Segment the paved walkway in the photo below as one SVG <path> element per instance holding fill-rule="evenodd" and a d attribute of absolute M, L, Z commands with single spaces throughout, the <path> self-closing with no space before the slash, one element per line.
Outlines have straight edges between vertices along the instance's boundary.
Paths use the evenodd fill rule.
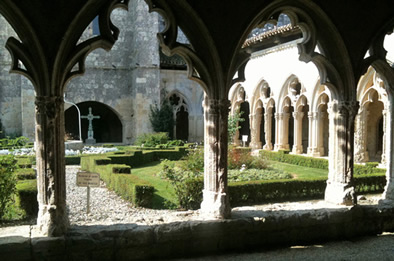
<path fill-rule="evenodd" d="M 382 235 L 371 237 L 365 237 L 353 239 L 350 241 L 343 241 L 329 242 L 321 244 L 305 246 L 294 246 L 286 248 L 280 248 L 273 250 L 268 250 L 260 252 L 248 253 L 241 254 L 237 253 L 230 254 L 183 259 L 172 259 L 175 261 L 258 261 L 262 260 L 279 261 L 298 260 L 302 261 L 331 260 L 343 260 L 377 261 L 394 260 L 394 233 L 385 233 Z"/>

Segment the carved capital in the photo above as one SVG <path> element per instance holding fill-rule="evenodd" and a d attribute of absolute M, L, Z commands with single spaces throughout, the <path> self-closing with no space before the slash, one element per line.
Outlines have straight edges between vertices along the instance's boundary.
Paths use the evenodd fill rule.
<path fill-rule="evenodd" d="M 207 99 L 204 108 L 208 114 L 219 114 L 223 115 L 224 114 L 228 114 L 229 107 L 231 106 L 231 102 L 229 100 L 225 99 Z"/>
<path fill-rule="evenodd" d="M 342 101 L 338 102 L 338 110 L 339 114 L 346 115 L 347 115 L 352 118 L 353 118 L 357 115 L 359 107 L 359 102 L 357 101 Z"/>
<path fill-rule="evenodd" d="M 48 118 L 52 119 L 56 117 L 57 113 L 56 112 L 61 110 L 62 109 L 61 105 L 64 101 L 62 96 L 37 96 L 35 101 L 36 113 L 39 114 L 45 114 Z"/>

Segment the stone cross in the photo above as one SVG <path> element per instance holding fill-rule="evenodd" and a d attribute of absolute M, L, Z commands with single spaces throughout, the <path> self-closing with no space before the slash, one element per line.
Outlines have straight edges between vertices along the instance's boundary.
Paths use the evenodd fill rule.
<path fill-rule="evenodd" d="M 87 119 L 89 121 L 88 132 L 88 137 L 86 141 L 86 143 L 95 143 L 93 127 L 92 122 L 95 119 L 100 119 L 100 116 L 94 116 L 92 113 L 92 109 L 93 108 L 89 107 L 89 114 L 85 116 L 81 116 L 82 119 Z"/>

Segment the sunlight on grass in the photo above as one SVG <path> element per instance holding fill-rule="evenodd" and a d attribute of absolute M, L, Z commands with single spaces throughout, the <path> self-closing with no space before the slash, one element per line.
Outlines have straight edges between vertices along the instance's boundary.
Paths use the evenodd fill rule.
<path fill-rule="evenodd" d="M 145 180 L 152 184 L 155 188 L 155 192 L 153 200 L 153 208 L 158 209 L 173 208 L 178 205 L 177 200 L 173 186 L 171 185 L 169 181 L 162 179 L 155 175 L 160 172 L 161 168 L 160 161 L 156 161 L 138 168 L 133 168 L 131 171 L 132 175 L 136 175 L 141 179 Z"/>
<path fill-rule="evenodd" d="M 271 161 L 269 164 L 271 167 L 282 170 L 290 174 L 295 178 L 299 178 L 303 179 L 308 178 L 327 178 L 328 176 L 328 170 L 318 169 L 314 168 L 310 168 L 301 166 L 284 163 Z"/>

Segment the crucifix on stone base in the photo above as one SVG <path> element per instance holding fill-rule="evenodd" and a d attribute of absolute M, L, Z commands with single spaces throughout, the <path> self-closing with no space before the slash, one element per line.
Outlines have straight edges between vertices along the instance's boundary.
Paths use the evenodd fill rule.
<path fill-rule="evenodd" d="M 94 116 L 92 113 L 92 109 L 93 108 L 89 107 L 89 114 L 84 116 L 81 116 L 82 119 L 87 119 L 89 121 L 88 132 L 88 136 L 86 140 L 85 139 L 85 143 L 90 144 L 95 144 L 96 142 L 96 140 L 94 138 L 94 134 L 92 121 L 95 119 L 100 119 L 100 116 Z"/>

